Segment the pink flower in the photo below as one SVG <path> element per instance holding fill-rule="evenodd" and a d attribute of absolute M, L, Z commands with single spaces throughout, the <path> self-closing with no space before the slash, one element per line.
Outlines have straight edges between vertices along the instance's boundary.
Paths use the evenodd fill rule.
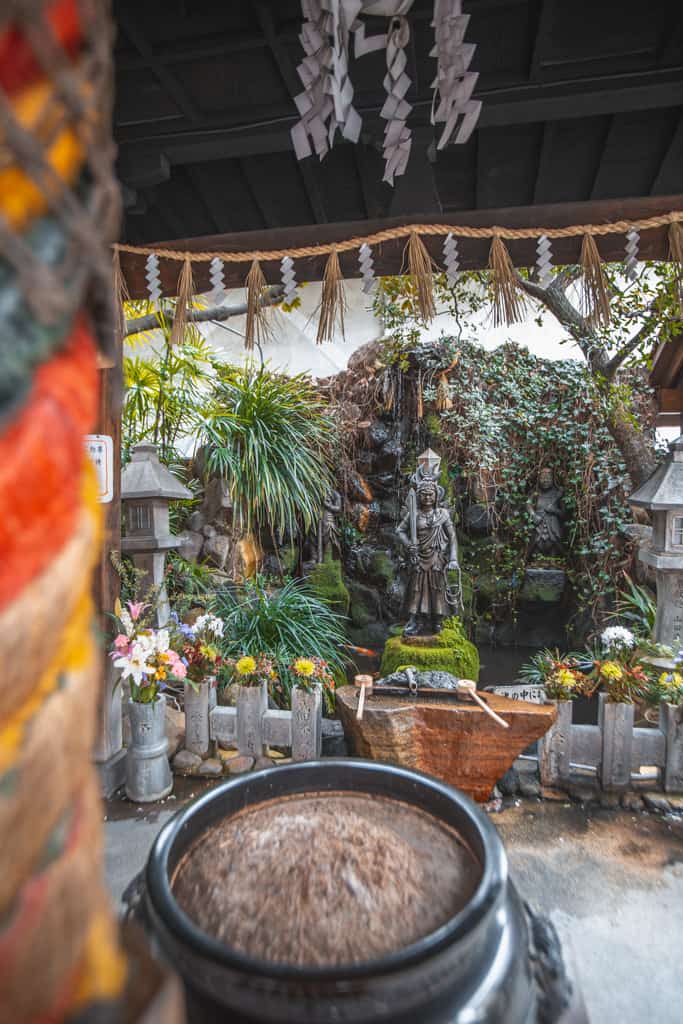
<path fill-rule="evenodd" d="M 143 602 L 128 602 L 128 607 L 132 620 L 135 621 L 138 619 L 144 608 L 146 608 L 147 604 Z"/>
<path fill-rule="evenodd" d="M 129 641 L 128 637 L 124 634 L 120 634 L 115 637 L 114 644 L 117 650 L 122 651 L 128 647 Z"/>

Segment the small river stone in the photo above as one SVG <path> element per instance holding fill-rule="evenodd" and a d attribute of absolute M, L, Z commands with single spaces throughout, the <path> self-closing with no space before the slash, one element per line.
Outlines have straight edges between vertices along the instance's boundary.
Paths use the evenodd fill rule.
<path fill-rule="evenodd" d="M 647 791 L 642 793 L 642 797 L 648 810 L 659 813 L 668 813 L 670 810 L 670 805 L 668 799 L 661 793 L 657 791 Z"/>
<path fill-rule="evenodd" d="M 174 770 L 184 774 L 195 774 L 203 761 L 200 756 L 184 749 L 176 754 L 173 760 L 173 766 Z"/>
<path fill-rule="evenodd" d="M 223 768 L 220 760 L 213 758 L 203 760 L 199 767 L 198 773 L 203 776 L 214 777 L 223 775 Z"/>
<path fill-rule="evenodd" d="M 271 758 L 264 756 L 259 756 L 255 761 L 253 766 L 256 771 L 268 769 L 274 767 L 275 762 Z"/>
<path fill-rule="evenodd" d="M 254 766 L 254 758 L 250 756 L 244 755 L 232 759 L 228 762 L 228 769 L 230 774 L 241 774 L 250 771 Z"/>

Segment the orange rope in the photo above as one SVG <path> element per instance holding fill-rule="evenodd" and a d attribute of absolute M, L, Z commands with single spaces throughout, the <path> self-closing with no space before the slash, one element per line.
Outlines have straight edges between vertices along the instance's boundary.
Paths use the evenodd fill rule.
<path fill-rule="evenodd" d="M 499 226 L 477 227 L 437 224 L 404 225 L 379 231 L 367 236 L 355 236 L 347 240 L 276 250 L 257 250 L 236 252 L 214 251 L 193 252 L 151 247 L 116 244 L 113 248 L 121 252 L 143 255 L 155 255 L 161 258 L 178 261 L 207 262 L 216 257 L 227 263 L 280 260 L 284 257 L 301 258 L 328 255 L 335 249 L 338 253 L 351 251 L 365 244 L 371 246 L 408 237 L 412 233 L 428 236 L 444 236 L 450 233 L 456 237 L 478 239 L 488 239 L 497 236 L 508 240 L 537 238 L 543 235 L 552 239 L 594 235 L 623 234 L 632 229 L 642 231 L 669 225 L 675 222 L 683 222 L 683 211 L 674 211 L 649 218 L 630 221 L 625 220 L 595 225 L 577 225 L 553 228 L 508 228 Z"/>

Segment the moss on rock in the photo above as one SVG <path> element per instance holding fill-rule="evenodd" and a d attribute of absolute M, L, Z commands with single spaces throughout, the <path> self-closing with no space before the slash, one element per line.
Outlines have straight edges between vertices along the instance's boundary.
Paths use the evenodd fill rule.
<path fill-rule="evenodd" d="M 326 603 L 337 613 L 346 616 L 349 610 L 350 598 L 349 592 L 343 579 L 341 561 L 333 559 L 328 553 L 323 562 L 316 565 L 309 577 L 309 584 L 318 598 Z"/>
<path fill-rule="evenodd" d="M 379 674 L 383 677 L 409 665 L 419 670 L 438 670 L 448 672 L 460 678 L 465 678 L 477 681 L 479 674 L 479 657 L 477 649 L 466 637 L 460 619 L 452 616 L 445 623 L 433 646 L 414 646 L 405 642 L 403 635 L 390 638 L 385 645 Z"/>
<path fill-rule="evenodd" d="M 390 557 L 387 553 L 380 551 L 376 551 L 371 557 L 368 568 L 368 576 L 382 585 L 386 587 L 394 580 L 396 573 L 394 565 Z"/>

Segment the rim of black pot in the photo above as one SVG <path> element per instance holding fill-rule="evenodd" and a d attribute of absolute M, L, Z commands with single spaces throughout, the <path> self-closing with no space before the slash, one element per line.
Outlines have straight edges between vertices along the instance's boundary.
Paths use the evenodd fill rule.
<path fill-rule="evenodd" d="M 431 776 L 409 769 L 383 763 L 354 758 L 326 759 L 322 761 L 308 761 L 246 774 L 208 791 L 181 810 L 162 828 L 152 845 L 145 870 L 146 888 L 153 909 L 166 929 L 179 941 L 218 965 L 235 970 L 299 982 L 347 979 L 351 980 L 400 970 L 420 962 L 474 929 L 498 900 L 508 877 L 507 858 L 500 836 L 484 813 L 462 792 Z M 413 943 L 383 957 L 361 962 L 321 967 L 308 967 L 252 958 L 233 949 L 202 931 L 178 904 L 173 893 L 169 873 L 169 859 L 173 846 L 192 818 L 230 790 L 247 787 L 256 780 L 274 776 L 284 781 L 284 774 L 308 776 L 312 770 L 328 775 L 343 771 L 355 773 L 360 784 L 355 788 L 342 785 L 312 785 L 283 795 L 283 799 L 321 791 L 348 792 L 360 795 L 379 795 L 362 787 L 362 779 L 381 778 L 402 779 L 427 789 L 457 806 L 480 836 L 485 856 L 476 890 L 465 906 L 438 928 Z M 384 793 L 387 798 L 421 807 L 419 801 L 407 799 L 402 795 Z M 262 801 L 246 804 L 244 809 L 257 807 Z"/>

